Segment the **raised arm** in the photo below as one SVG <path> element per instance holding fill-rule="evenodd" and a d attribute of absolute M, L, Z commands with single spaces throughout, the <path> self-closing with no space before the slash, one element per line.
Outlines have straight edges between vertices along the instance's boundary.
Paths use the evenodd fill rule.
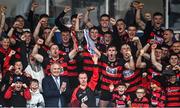
<path fill-rule="evenodd" d="M 146 63 L 144 62 L 142 62 L 142 57 L 144 54 L 144 50 L 142 49 L 141 48 L 140 53 L 137 59 L 136 64 L 136 68 L 145 68 L 146 67 Z"/>
<path fill-rule="evenodd" d="M 34 27 L 33 29 L 34 25 L 34 13 L 35 9 L 39 6 L 39 4 L 35 2 L 34 1 L 31 5 L 31 8 L 28 15 L 28 19 L 27 19 L 30 24 L 31 31 L 33 31 Z"/>
<path fill-rule="evenodd" d="M 55 26 L 54 26 L 51 31 L 49 35 L 45 41 L 45 45 L 50 47 L 53 43 L 52 42 L 52 38 L 54 35 L 54 34 L 58 28 Z"/>
<path fill-rule="evenodd" d="M 80 24 L 79 26 L 80 22 L 80 19 L 82 19 L 83 15 L 82 13 L 78 13 L 76 20 L 75 29 L 75 31 L 79 31 L 80 30 L 79 28 Z"/>
<path fill-rule="evenodd" d="M 92 55 L 92 59 L 94 63 L 93 74 L 89 83 L 88 84 L 88 85 L 91 89 L 92 90 L 94 91 L 98 81 L 99 76 L 98 67 L 98 58 L 99 58 L 97 54 L 93 54 L 95 55 Z"/>
<path fill-rule="evenodd" d="M 139 3 L 136 7 L 135 5 L 136 11 L 136 23 L 140 26 L 142 30 L 144 30 L 146 25 L 141 19 L 141 11 L 144 5 L 145 4 Z"/>
<path fill-rule="evenodd" d="M 88 7 L 86 13 L 85 12 L 84 22 L 88 28 L 94 27 L 93 26 L 93 25 L 90 20 L 89 17 L 90 12 L 96 9 L 94 8 L 96 7 L 90 6 L 92 7 Z"/>
<path fill-rule="evenodd" d="M 5 16 L 6 18 L 5 13 L 6 8 L 4 7 L 2 7 L 1 10 L 1 14 L 2 18 L 1 16 L 0 27 L 0 36 L 1 36 L 5 23 Z"/>
<path fill-rule="evenodd" d="M 32 52 L 32 56 L 38 61 L 41 63 L 43 62 L 44 57 L 42 55 L 38 54 L 38 49 L 41 47 L 39 46 L 43 44 L 43 40 L 42 39 L 38 39 L 38 40 L 35 45 Z"/>
<path fill-rule="evenodd" d="M 128 50 L 127 54 L 128 54 L 130 59 L 129 62 L 125 63 L 125 68 L 132 70 L 135 70 L 135 65 L 133 57 L 130 50 L 129 52 Z"/>
<path fill-rule="evenodd" d="M 162 71 L 162 64 L 158 62 L 157 61 L 155 55 L 155 49 L 157 46 L 157 44 L 153 44 L 151 47 L 151 60 L 152 64 L 156 67 L 157 70 Z"/>
<path fill-rule="evenodd" d="M 41 26 L 43 20 L 41 19 L 40 19 L 34 31 L 33 36 L 35 41 L 37 41 L 39 37 L 39 34 Z"/>
<path fill-rule="evenodd" d="M 68 29 L 64 24 L 63 25 L 61 21 L 65 14 L 69 12 L 71 10 L 70 6 L 65 6 L 64 11 L 63 9 L 63 13 L 62 11 L 59 15 L 55 20 L 55 24 L 58 28 L 59 30 Z"/>

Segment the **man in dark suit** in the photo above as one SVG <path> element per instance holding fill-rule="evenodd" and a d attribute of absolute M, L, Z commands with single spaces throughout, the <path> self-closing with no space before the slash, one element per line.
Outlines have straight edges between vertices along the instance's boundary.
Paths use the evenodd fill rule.
<path fill-rule="evenodd" d="M 63 107 L 67 106 L 67 97 L 69 97 L 67 87 L 67 80 L 66 78 L 61 76 L 60 78 L 60 74 L 61 68 L 60 64 L 56 63 L 55 63 L 53 64 L 52 64 L 50 68 L 51 74 L 50 76 L 46 76 L 43 80 L 42 83 L 43 93 L 45 101 L 45 106 L 48 107 Z"/>

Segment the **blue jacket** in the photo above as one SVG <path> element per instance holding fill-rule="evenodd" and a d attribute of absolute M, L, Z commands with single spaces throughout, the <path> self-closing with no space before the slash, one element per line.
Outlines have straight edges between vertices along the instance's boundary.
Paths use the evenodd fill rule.
<path fill-rule="evenodd" d="M 62 107 L 68 106 L 67 105 L 67 97 L 69 96 L 68 93 L 68 86 L 66 90 L 66 91 L 61 94 L 60 95 L 60 91 L 57 86 L 52 76 L 47 76 L 43 79 L 42 84 L 43 94 L 45 101 L 45 106 L 48 107 L 58 107 L 59 99 L 61 99 L 61 103 Z M 69 82 L 65 79 L 67 78 L 60 77 L 60 84 L 61 86 L 62 82 L 67 82 L 67 83 Z"/>

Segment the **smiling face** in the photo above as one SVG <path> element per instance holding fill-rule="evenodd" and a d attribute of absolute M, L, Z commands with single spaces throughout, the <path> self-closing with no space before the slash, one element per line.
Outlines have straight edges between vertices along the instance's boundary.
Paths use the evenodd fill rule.
<path fill-rule="evenodd" d="M 162 56 L 162 50 L 160 49 L 155 49 L 155 52 L 156 60 L 161 60 Z"/>
<path fill-rule="evenodd" d="M 50 68 L 51 74 L 52 75 L 55 77 L 58 77 L 60 74 L 60 65 L 56 63 L 52 64 Z"/>
<path fill-rule="evenodd" d="M 66 44 L 69 43 L 70 37 L 70 33 L 68 32 L 61 32 L 62 40 L 62 42 Z"/>
<path fill-rule="evenodd" d="M 30 85 L 30 89 L 34 92 L 35 92 L 39 89 L 39 85 L 38 82 L 32 81 Z"/>
<path fill-rule="evenodd" d="M 106 28 L 110 27 L 109 26 L 109 24 L 110 20 L 109 17 L 105 16 L 103 16 L 102 18 L 101 16 L 100 23 L 101 27 Z"/>
<path fill-rule="evenodd" d="M 8 38 L 4 38 L 2 41 L 2 46 L 4 49 L 8 49 L 10 45 L 10 39 Z"/>
<path fill-rule="evenodd" d="M 173 66 L 174 66 L 178 65 L 179 61 L 178 56 L 176 55 L 171 55 L 169 61 L 169 63 Z"/>
<path fill-rule="evenodd" d="M 118 94 L 122 95 L 123 94 L 125 93 L 126 89 L 127 89 L 125 85 L 119 85 L 117 88 Z"/>
<path fill-rule="evenodd" d="M 98 30 L 96 29 L 91 29 L 90 32 L 90 36 L 93 41 L 96 41 L 98 37 Z"/>
<path fill-rule="evenodd" d="M 131 26 L 129 27 L 128 28 L 128 34 L 130 39 L 134 39 L 132 38 L 135 37 L 137 30 L 135 26 Z"/>
<path fill-rule="evenodd" d="M 153 17 L 153 21 L 155 28 L 160 28 L 163 22 L 163 17 L 159 15 L 157 15 Z"/>
<path fill-rule="evenodd" d="M 144 89 L 137 89 L 136 91 L 136 95 L 138 99 L 142 99 L 145 95 L 146 94 Z"/>

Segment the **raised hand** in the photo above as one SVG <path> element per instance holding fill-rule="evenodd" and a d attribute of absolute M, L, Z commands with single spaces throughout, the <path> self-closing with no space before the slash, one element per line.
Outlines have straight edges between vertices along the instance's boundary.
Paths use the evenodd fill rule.
<path fill-rule="evenodd" d="M 89 12 L 96 9 L 95 8 L 94 6 L 89 6 L 91 7 L 87 7 L 87 11 L 89 11 Z"/>
<path fill-rule="evenodd" d="M 39 8 L 39 4 L 35 2 L 33 2 L 31 6 L 31 10 L 34 11 L 38 6 Z"/>
<path fill-rule="evenodd" d="M 92 57 L 92 61 L 93 59 L 94 64 L 98 64 L 98 58 L 99 58 L 97 54 L 93 54 Z"/>
<path fill-rule="evenodd" d="M 71 7 L 69 6 L 65 6 L 64 11 L 66 13 L 70 11 L 71 9 Z"/>
<path fill-rule="evenodd" d="M 114 89 L 114 85 L 112 84 L 109 85 L 110 92 L 113 92 Z"/>
<path fill-rule="evenodd" d="M 44 40 L 39 38 L 37 41 L 38 46 L 39 45 L 42 45 L 44 41 Z"/>
<path fill-rule="evenodd" d="M 114 25 L 116 24 L 116 20 L 114 18 L 110 18 L 110 22 L 113 26 Z"/>
<path fill-rule="evenodd" d="M 82 19 L 83 17 L 83 13 L 78 13 L 77 17 L 78 19 Z"/>
<path fill-rule="evenodd" d="M 16 51 L 12 50 L 11 50 L 9 54 L 9 56 L 15 55 Z"/>

